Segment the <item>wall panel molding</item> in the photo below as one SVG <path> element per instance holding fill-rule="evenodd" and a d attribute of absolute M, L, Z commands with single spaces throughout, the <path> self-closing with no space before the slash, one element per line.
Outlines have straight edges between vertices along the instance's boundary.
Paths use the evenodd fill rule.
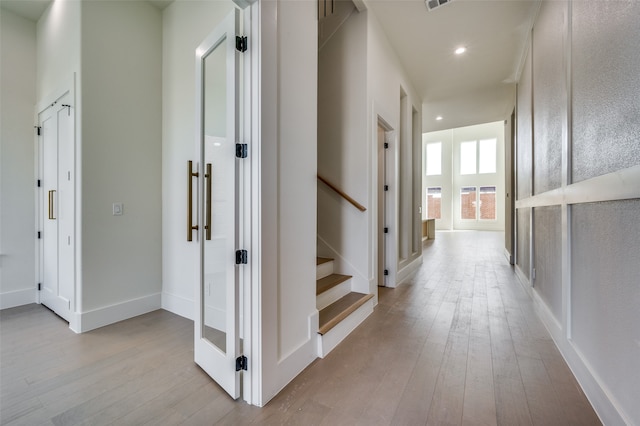
<path fill-rule="evenodd" d="M 547 206 L 551 205 L 574 204 L 609 201 L 640 198 L 640 165 L 639 165 L 576 183 L 563 188 L 558 189 L 517 201 L 515 203 L 517 209 L 523 208 Z"/>
<path fill-rule="evenodd" d="M 628 371 L 640 371 L 639 343 L 637 306 L 640 300 L 636 259 L 640 256 L 640 236 L 636 219 L 640 214 L 640 106 L 636 88 L 640 88 L 640 59 L 629 51 L 640 42 L 640 29 L 632 21 L 640 12 L 640 4 L 631 0 L 612 2 L 543 2 L 532 32 L 530 51 L 518 85 L 516 160 L 516 174 L 519 193 L 515 206 L 518 223 L 516 237 L 516 273 L 534 301 L 536 309 L 589 400 L 605 425 L 640 424 L 640 410 L 635 402 L 640 398 L 640 384 L 628 378 Z M 549 231 L 536 217 L 536 209 L 543 211 L 550 206 L 560 207 L 560 234 L 554 246 L 549 248 Z M 561 142 L 561 164 L 549 167 L 544 154 L 550 147 L 557 151 L 557 142 Z M 536 255 L 536 240 L 540 250 L 559 250 L 560 260 L 541 252 Z M 557 104 L 560 88 L 564 88 L 564 105 Z M 547 288 L 535 283 L 544 272 Z M 562 25 L 558 25 L 560 13 L 564 14 Z M 526 225 L 530 208 L 533 218 Z M 546 30 L 563 32 L 551 34 Z"/>

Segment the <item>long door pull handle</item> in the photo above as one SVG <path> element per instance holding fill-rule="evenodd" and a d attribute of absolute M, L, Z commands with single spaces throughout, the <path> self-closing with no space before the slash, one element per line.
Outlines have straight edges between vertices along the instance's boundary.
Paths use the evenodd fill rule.
<path fill-rule="evenodd" d="M 54 212 L 54 193 L 56 193 L 56 190 L 49 190 L 48 193 L 48 217 L 51 221 L 56 219 Z"/>
<path fill-rule="evenodd" d="M 192 219 L 193 211 L 192 207 L 193 199 L 193 177 L 199 177 L 199 172 L 193 172 L 192 160 L 188 160 L 188 170 L 187 177 L 188 175 L 187 190 L 187 241 L 192 241 L 192 232 L 199 229 L 198 225 L 193 225 Z"/>
<path fill-rule="evenodd" d="M 206 218 L 205 228 L 206 240 L 211 240 L 212 228 L 212 176 L 212 164 L 207 162 L 206 167 L 205 175 L 206 183 L 206 195 L 207 197 L 205 207 L 206 205 L 206 210 L 205 214 Z"/>

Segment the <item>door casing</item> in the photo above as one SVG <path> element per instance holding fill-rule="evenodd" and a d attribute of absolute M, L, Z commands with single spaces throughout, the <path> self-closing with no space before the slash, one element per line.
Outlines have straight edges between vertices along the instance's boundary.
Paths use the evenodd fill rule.
<path fill-rule="evenodd" d="M 54 92 L 54 96 L 39 103 L 36 109 L 38 120 L 38 132 L 36 132 L 36 151 L 35 168 L 36 180 L 41 185 L 36 187 L 36 227 L 40 237 L 37 241 L 36 254 L 36 266 L 38 281 L 37 302 L 45 305 L 69 322 L 71 328 L 77 332 L 76 305 L 76 193 L 75 142 L 75 120 L 74 81 L 71 79 Z"/>

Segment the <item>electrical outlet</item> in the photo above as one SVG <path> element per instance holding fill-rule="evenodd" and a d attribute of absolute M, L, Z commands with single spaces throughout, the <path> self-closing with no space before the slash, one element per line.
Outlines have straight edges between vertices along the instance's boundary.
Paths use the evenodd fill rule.
<path fill-rule="evenodd" d="M 123 215 L 123 203 L 113 203 L 113 214 L 114 216 L 118 216 Z"/>

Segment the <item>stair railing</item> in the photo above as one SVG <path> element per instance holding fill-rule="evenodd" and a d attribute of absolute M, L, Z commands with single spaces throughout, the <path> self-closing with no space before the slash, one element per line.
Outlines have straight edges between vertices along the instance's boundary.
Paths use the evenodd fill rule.
<path fill-rule="evenodd" d="M 355 207 L 362 212 L 366 211 L 366 208 L 351 197 L 343 191 L 338 188 L 330 182 L 321 176 L 317 175 L 318 180 L 322 182 Z"/>

